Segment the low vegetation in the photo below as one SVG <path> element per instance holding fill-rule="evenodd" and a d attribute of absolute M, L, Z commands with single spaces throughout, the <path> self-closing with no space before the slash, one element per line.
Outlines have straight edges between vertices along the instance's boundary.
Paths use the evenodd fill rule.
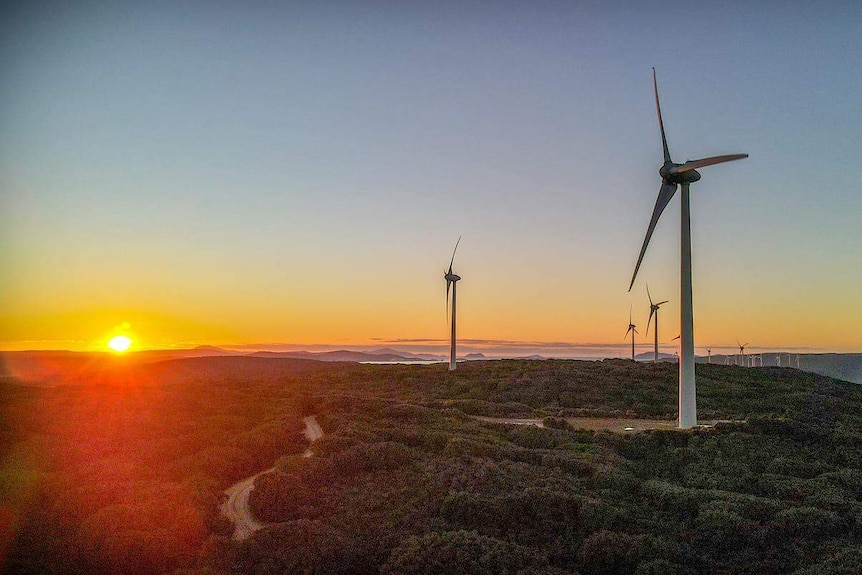
<path fill-rule="evenodd" d="M 572 429 L 563 418 L 575 415 L 673 418 L 676 401 L 676 366 L 615 361 L 495 361 L 464 364 L 452 375 L 442 366 L 371 366 L 241 358 L 210 358 L 132 367 L 53 388 L 31 388 L 12 381 L 0 387 L 0 493 L 6 522 L 15 534 L 1 555 L 8 573 L 334 573 L 488 574 L 858 573 L 862 571 L 862 394 L 859 386 L 789 369 L 698 365 L 699 417 L 743 421 L 690 432 L 654 431 L 625 435 Z M 259 477 L 249 500 L 255 514 L 272 525 L 239 544 L 230 540 L 231 527 L 217 512 L 223 488 L 274 464 L 277 471 Z M 313 457 L 303 457 L 302 416 L 315 413 L 326 434 L 312 446 Z M 544 418 L 545 428 L 483 423 L 475 415 Z"/>

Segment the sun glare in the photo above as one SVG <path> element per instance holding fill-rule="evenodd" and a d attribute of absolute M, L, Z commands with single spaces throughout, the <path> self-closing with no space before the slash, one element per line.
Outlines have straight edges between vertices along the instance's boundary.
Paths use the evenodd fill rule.
<path fill-rule="evenodd" d="M 129 337 L 122 335 L 117 335 L 110 339 L 107 345 L 112 350 L 118 353 L 124 352 L 128 350 L 132 343 L 132 341 Z"/>

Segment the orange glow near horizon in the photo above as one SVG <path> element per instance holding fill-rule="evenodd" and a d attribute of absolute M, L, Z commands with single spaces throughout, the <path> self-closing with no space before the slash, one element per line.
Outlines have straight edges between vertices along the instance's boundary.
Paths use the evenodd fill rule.
<path fill-rule="evenodd" d="M 322 288 L 302 277 L 281 292 L 271 286 L 255 284 L 244 291 L 218 290 L 178 295 L 166 300 L 141 296 L 130 286 L 122 306 L 109 299 L 110 294 L 93 294 L 107 303 L 84 305 L 66 293 L 64 299 L 46 297 L 40 311 L 27 313 L 26 300 L 0 318 L 0 350 L 112 351 L 107 345 L 114 336 L 126 336 L 133 342 L 128 352 L 162 349 L 188 349 L 203 345 L 222 347 L 256 346 L 258 350 L 286 344 L 294 348 L 373 346 L 388 347 L 431 338 L 443 346 L 448 339 L 445 302 L 445 283 L 436 273 L 421 277 L 419 269 L 405 272 L 410 279 L 392 286 L 371 282 L 366 287 L 328 276 Z M 560 271 L 553 282 L 511 284 L 497 267 L 473 270 L 465 262 L 465 278 L 458 286 L 458 339 L 476 341 L 472 347 L 484 347 L 479 341 L 536 342 L 567 342 L 574 345 L 628 346 L 623 337 L 631 304 L 638 329 L 644 331 L 649 310 L 644 286 L 639 286 L 630 294 L 615 288 L 612 275 L 598 266 L 592 270 L 590 284 L 578 285 L 566 270 Z M 791 315 L 786 312 L 791 303 L 806 294 L 780 294 L 766 300 L 752 296 L 749 300 L 728 296 L 726 286 L 707 276 L 695 296 L 695 343 L 700 354 L 709 346 L 713 352 L 734 350 L 736 338 L 751 342 L 753 348 L 858 352 L 857 315 L 849 308 L 837 313 L 843 300 L 837 296 L 818 301 Z M 672 279 L 649 284 L 654 297 L 672 300 L 661 312 L 660 346 L 671 353 L 675 348 L 670 339 L 678 334 L 678 308 Z M 649 349 L 653 330 L 648 336 L 638 337 L 637 344 Z M 786 290 L 801 289 L 794 282 Z"/>

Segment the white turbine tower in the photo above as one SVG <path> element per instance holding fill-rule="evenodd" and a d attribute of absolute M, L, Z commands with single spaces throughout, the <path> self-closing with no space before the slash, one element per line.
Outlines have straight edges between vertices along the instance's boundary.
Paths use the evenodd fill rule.
<path fill-rule="evenodd" d="M 694 427 L 697 423 L 694 348 L 691 257 L 690 202 L 689 185 L 702 177 L 696 169 L 711 165 L 746 158 L 747 154 L 725 155 L 687 161 L 683 164 L 674 163 L 671 158 L 663 125 L 657 88 L 655 69 L 653 69 L 655 97 L 659 124 L 662 140 L 664 162 L 658 173 L 662 176 L 662 183 L 631 282 L 629 291 L 631 291 L 651 237 L 662 213 L 674 195 L 679 185 L 681 189 L 681 229 L 680 296 L 681 350 L 679 368 L 679 427 L 685 429 Z"/>
<path fill-rule="evenodd" d="M 629 323 L 628 328 L 625 335 L 628 336 L 631 332 L 631 340 L 632 360 L 635 361 L 635 334 L 637 334 L 636 325 L 632 323 L 631 307 L 630 310 L 630 319 Z"/>
<path fill-rule="evenodd" d="M 708 364 L 711 364 L 711 349 L 708 348 L 707 350 L 708 356 Z"/>
<path fill-rule="evenodd" d="M 658 342 L 659 338 L 658 325 L 659 316 L 658 312 L 661 305 L 668 303 L 668 300 L 656 303 L 653 302 L 647 285 L 648 296 L 650 304 L 650 312 L 646 334 L 648 336 L 649 329 L 653 314 L 655 317 L 654 342 L 654 363 L 658 362 L 659 352 Z"/>
<path fill-rule="evenodd" d="M 448 271 L 444 271 L 444 278 L 447 283 L 447 291 L 446 295 L 447 309 L 449 304 L 449 294 L 451 286 L 451 328 L 450 351 L 450 358 L 449 371 L 454 371 L 456 368 L 456 294 L 457 282 L 462 278 L 453 272 L 453 266 L 455 253 L 460 242 L 461 237 L 459 236 L 450 261 L 450 265 Z M 448 316 L 448 308 L 447 310 L 447 318 Z"/>

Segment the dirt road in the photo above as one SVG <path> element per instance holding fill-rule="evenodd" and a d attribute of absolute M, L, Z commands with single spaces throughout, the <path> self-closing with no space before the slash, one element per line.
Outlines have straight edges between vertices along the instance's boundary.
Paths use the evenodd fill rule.
<path fill-rule="evenodd" d="M 222 504 L 220 508 L 221 513 L 233 522 L 234 526 L 233 540 L 243 540 L 248 538 L 256 531 L 268 525 L 254 518 L 249 506 L 249 496 L 254 487 L 255 480 L 260 475 L 272 472 L 276 468 L 270 468 L 255 475 L 242 480 L 234 484 L 225 491 L 227 498 Z M 304 434 L 309 441 L 313 442 L 323 436 L 323 431 L 314 416 L 304 418 L 305 427 Z M 311 450 L 307 450 L 304 455 L 308 457 L 312 455 Z"/>

